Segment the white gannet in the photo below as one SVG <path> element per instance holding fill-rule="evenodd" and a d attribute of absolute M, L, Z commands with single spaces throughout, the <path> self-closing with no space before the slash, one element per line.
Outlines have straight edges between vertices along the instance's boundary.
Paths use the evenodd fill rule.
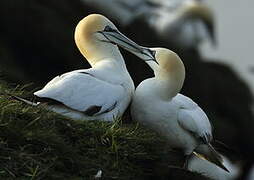
<path fill-rule="evenodd" d="M 123 58 L 116 44 L 120 45 L 129 50 L 130 51 L 136 51 L 135 44 L 117 30 L 114 24 L 104 16 L 97 14 L 93 14 L 86 17 L 79 22 L 75 30 L 75 41 L 78 48 L 82 54 L 88 61 L 93 68 L 72 71 L 56 77 L 46 84 L 44 88 L 34 93 L 35 96 L 39 97 L 40 103 L 31 103 L 21 98 L 17 97 L 15 98 L 33 105 L 47 104 L 47 108 L 53 111 L 74 119 L 98 120 L 111 121 L 118 116 L 122 115 L 130 102 L 134 91 L 134 84 L 128 72 Z"/>
<path fill-rule="evenodd" d="M 136 89 L 131 106 L 131 114 L 133 119 L 151 128 L 167 138 L 169 144 L 172 148 L 181 149 L 186 157 L 186 162 L 192 153 L 203 157 L 224 169 L 228 170 L 223 166 L 221 157 L 214 149 L 210 143 L 212 140 L 212 128 L 208 118 L 204 111 L 191 99 L 179 93 L 183 85 L 185 77 L 185 69 L 183 63 L 176 53 L 164 48 L 151 48 L 139 47 L 142 49 L 142 53 L 137 53 L 135 54 L 145 61 L 154 71 L 155 77 L 147 79 L 141 82 Z M 185 167 L 187 167 L 187 163 L 185 163 Z"/>
<path fill-rule="evenodd" d="M 178 47 L 185 48 L 190 48 L 197 47 L 202 41 L 206 39 L 210 39 L 214 45 L 216 42 L 214 28 L 214 16 L 212 10 L 204 3 L 197 0 L 186 0 L 177 4 L 176 7 L 172 8 L 169 11 L 167 7 L 155 9 L 151 11 L 150 16 L 147 16 L 148 20 L 147 21 L 150 26 L 154 28 L 159 36 L 164 39 L 170 41 L 174 45 Z"/>

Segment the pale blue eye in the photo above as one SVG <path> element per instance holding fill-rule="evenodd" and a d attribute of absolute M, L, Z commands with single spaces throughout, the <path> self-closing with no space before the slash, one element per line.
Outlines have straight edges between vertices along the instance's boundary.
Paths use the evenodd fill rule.
<path fill-rule="evenodd" d="M 149 53 L 151 53 L 153 57 L 155 57 L 156 51 L 155 51 L 148 49 Z"/>
<path fill-rule="evenodd" d="M 114 32 L 118 30 L 114 29 L 108 25 L 106 26 L 105 27 L 103 31 L 106 32 Z"/>
<path fill-rule="evenodd" d="M 106 32 L 111 31 L 112 28 L 111 27 L 107 25 L 106 27 L 105 25 L 104 31 Z"/>

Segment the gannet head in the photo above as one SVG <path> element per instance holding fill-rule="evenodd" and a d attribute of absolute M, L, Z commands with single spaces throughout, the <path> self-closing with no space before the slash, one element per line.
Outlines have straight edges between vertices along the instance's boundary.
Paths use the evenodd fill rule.
<path fill-rule="evenodd" d="M 180 8 L 180 12 L 181 10 L 184 15 L 185 13 L 185 16 L 190 16 L 200 18 L 204 19 L 203 20 L 211 23 L 213 21 L 214 17 L 212 10 L 205 4 L 199 1 L 195 0 L 188 0 L 190 1 L 185 1 Z"/>
<path fill-rule="evenodd" d="M 155 60 L 158 64 L 158 68 L 154 69 L 156 77 L 161 79 L 176 78 L 176 79 L 181 87 L 180 88 L 182 87 L 184 81 L 185 75 L 185 68 L 183 63 L 179 56 L 174 52 L 168 49 L 164 48 L 150 48 L 151 52 L 153 52 L 154 55 L 155 53 Z"/>
<path fill-rule="evenodd" d="M 161 87 L 160 96 L 166 99 L 174 97 L 177 93 L 179 93 L 183 85 L 185 77 L 185 68 L 183 63 L 179 56 L 174 52 L 168 49 L 164 48 L 151 48 L 141 47 L 142 51 L 142 53 L 136 55 L 146 62 L 153 70 L 155 75 L 155 79 L 159 82 Z M 154 59 L 150 58 L 154 56 Z"/>
<path fill-rule="evenodd" d="M 188 49 L 197 48 L 199 44 L 206 39 L 210 39 L 213 45 L 216 45 L 216 42 L 214 28 L 214 18 L 212 10 L 205 4 L 196 0 L 190 0 L 180 3 L 175 8 L 170 11 L 156 11 L 158 15 L 157 21 L 153 20 L 151 24 L 155 25 L 159 36 L 166 39 L 176 47 L 183 49 Z"/>
<path fill-rule="evenodd" d="M 115 25 L 111 21 L 105 17 L 101 15 L 97 14 L 91 14 L 81 20 L 78 24 L 75 30 L 75 41 L 79 49 L 89 62 L 92 65 L 102 59 L 109 58 L 122 59 L 121 55 L 116 45 L 118 45 L 130 51 L 135 52 L 140 52 L 138 45 L 119 32 Z"/>
<path fill-rule="evenodd" d="M 185 72 L 184 65 L 182 61 L 178 55 L 174 52 L 166 48 L 149 48 L 140 46 L 139 48 L 139 52 L 135 52 L 134 54 L 146 62 L 155 72 L 160 71 L 164 73 L 168 73 L 178 71 Z"/>
<path fill-rule="evenodd" d="M 215 46 L 216 42 L 214 28 L 214 15 L 211 9 L 205 4 L 199 1 L 195 0 L 190 0 L 183 3 L 184 4 L 180 7 L 179 11 L 183 19 L 184 18 L 191 19 L 198 22 L 198 21 L 202 22 L 205 27 L 212 42 Z M 196 32 L 201 34 L 203 33 L 201 32 Z M 200 39 L 202 39 L 202 35 L 199 36 L 201 36 Z"/>

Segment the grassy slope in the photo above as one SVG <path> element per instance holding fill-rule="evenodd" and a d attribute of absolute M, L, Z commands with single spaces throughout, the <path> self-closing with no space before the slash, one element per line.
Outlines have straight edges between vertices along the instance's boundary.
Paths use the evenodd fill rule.
<path fill-rule="evenodd" d="M 155 179 L 153 178 L 162 179 L 205 179 L 204 177 L 175 167 L 175 165 L 181 165 L 183 161 L 182 157 L 175 152 L 170 151 L 166 145 L 165 140 L 154 133 L 146 129 L 141 127 L 136 123 L 124 124 L 119 120 L 113 123 L 82 121 L 74 121 L 48 111 L 42 108 L 32 107 L 11 99 L 5 92 L 25 97 L 29 97 L 29 93 L 23 91 L 22 88 L 10 89 L 5 82 L 0 82 L 0 179 L 12 179 L 17 176 L 20 179 L 92 179 L 100 168 L 103 172 L 103 179 Z"/>

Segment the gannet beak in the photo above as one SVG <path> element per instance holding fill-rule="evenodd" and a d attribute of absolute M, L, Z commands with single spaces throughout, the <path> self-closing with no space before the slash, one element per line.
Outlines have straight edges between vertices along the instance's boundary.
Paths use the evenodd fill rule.
<path fill-rule="evenodd" d="M 155 57 L 156 51 L 149 49 L 151 48 L 143 47 L 141 46 L 142 53 L 138 54 L 136 54 L 138 57 L 145 61 L 153 61 L 157 63 L 158 65 L 158 62 L 157 62 Z"/>
<path fill-rule="evenodd" d="M 155 58 L 155 51 L 153 51 L 148 48 L 140 46 L 133 41 L 128 38 L 119 31 L 117 29 L 113 29 L 109 27 L 107 27 L 102 31 L 98 31 L 98 33 L 100 33 L 105 37 L 107 42 L 114 44 L 115 44 L 132 53 L 140 58 L 145 61 L 156 61 Z"/>

